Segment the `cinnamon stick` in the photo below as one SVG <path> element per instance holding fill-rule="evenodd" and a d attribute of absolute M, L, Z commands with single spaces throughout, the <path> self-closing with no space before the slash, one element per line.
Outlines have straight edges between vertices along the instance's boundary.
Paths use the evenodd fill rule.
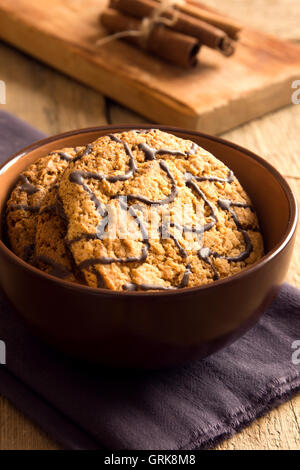
<path fill-rule="evenodd" d="M 236 40 L 238 37 L 242 29 L 242 25 L 237 21 L 217 13 L 213 10 L 208 7 L 197 0 L 186 0 L 186 4 L 179 5 L 175 8 L 177 8 L 184 13 L 195 18 L 197 18 L 214 26 L 222 30 L 227 33 L 229 37 Z M 157 2 L 160 0 L 154 0 Z"/>
<path fill-rule="evenodd" d="M 183 34 L 195 37 L 199 39 L 200 43 L 214 49 L 216 49 L 223 53 L 225 56 L 229 56 L 233 54 L 235 49 L 233 43 L 225 32 L 197 18 L 194 18 L 183 13 L 179 13 L 178 17 L 174 23 L 169 28 Z M 139 18 L 150 17 L 157 8 L 157 2 L 154 0 L 110 0 L 110 6 L 122 12 Z M 162 17 L 172 20 L 174 17 L 174 12 L 170 11 L 163 13 Z"/>
<path fill-rule="evenodd" d="M 131 36 L 123 37 L 126 41 L 148 51 L 153 54 L 176 65 L 186 68 L 194 67 L 197 63 L 197 55 L 201 46 L 197 39 L 168 29 L 161 25 L 155 25 L 147 39 L 141 37 Z M 100 20 L 103 26 L 107 28 L 109 32 L 116 33 L 126 31 L 139 31 L 142 23 L 137 19 L 110 8 L 107 8 L 100 16 Z"/>

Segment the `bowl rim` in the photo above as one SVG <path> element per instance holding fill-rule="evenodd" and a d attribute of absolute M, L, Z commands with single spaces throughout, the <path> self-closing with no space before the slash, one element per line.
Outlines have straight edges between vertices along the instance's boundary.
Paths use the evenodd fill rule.
<path fill-rule="evenodd" d="M 50 136 L 37 141 L 13 154 L 5 162 L 0 165 L 0 176 L 18 160 L 34 150 L 42 146 L 68 137 L 95 132 L 102 132 L 106 130 L 110 133 L 114 130 L 116 133 L 126 131 L 138 129 L 159 129 L 167 132 L 185 134 L 191 137 L 200 137 L 230 147 L 243 153 L 255 160 L 269 171 L 275 178 L 282 188 L 288 200 L 290 213 L 286 231 L 275 247 L 254 264 L 233 275 L 206 285 L 191 287 L 182 289 L 163 291 L 114 291 L 109 289 L 99 288 L 95 288 L 85 285 L 77 284 L 51 275 L 29 264 L 20 258 L 10 250 L 0 237 L 0 249 L 17 264 L 24 269 L 69 289 L 88 293 L 92 295 L 98 295 L 110 297 L 154 297 L 168 297 L 168 296 L 193 294 L 215 288 L 243 278 L 259 270 L 273 259 L 278 256 L 289 243 L 293 237 L 297 226 L 298 218 L 298 207 L 296 199 L 289 185 L 286 180 L 275 167 L 264 159 L 253 152 L 239 145 L 219 137 L 196 131 L 172 126 L 167 126 L 155 124 L 147 124 L 141 123 L 141 125 L 123 124 L 118 125 L 112 124 L 78 129 Z"/>

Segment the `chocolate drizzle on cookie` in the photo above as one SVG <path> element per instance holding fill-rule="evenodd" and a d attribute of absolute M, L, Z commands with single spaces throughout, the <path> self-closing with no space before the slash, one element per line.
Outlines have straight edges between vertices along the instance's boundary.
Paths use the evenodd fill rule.
<path fill-rule="evenodd" d="M 36 257 L 36 261 L 44 264 L 49 266 L 51 269 L 48 273 L 56 277 L 63 279 L 67 278 L 73 275 L 65 266 L 61 264 L 56 262 L 51 258 L 48 257 L 44 255 L 41 255 Z"/>
<path fill-rule="evenodd" d="M 94 203 L 97 210 L 100 214 L 102 216 L 106 215 L 106 211 L 103 205 L 99 200 L 95 194 L 84 181 L 85 178 L 89 179 L 93 178 L 94 179 L 99 176 L 100 178 L 100 175 L 92 174 L 93 173 L 87 175 L 82 172 L 78 171 L 75 171 L 70 174 L 69 178 L 70 182 L 75 183 L 78 185 L 82 186 L 83 188 L 90 196 L 91 201 Z"/>
<path fill-rule="evenodd" d="M 151 147 L 144 143 L 140 143 L 139 145 L 138 143 L 138 148 L 144 152 L 145 156 L 145 160 L 155 160 L 158 154 L 159 155 L 166 155 L 177 156 L 181 156 L 185 157 L 186 153 L 180 151 L 161 148 L 163 149 L 156 149 Z"/>
<path fill-rule="evenodd" d="M 229 171 L 228 175 L 226 179 L 214 176 L 204 176 L 200 177 L 196 176 L 193 176 L 193 179 L 199 182 L 205 182 L 203 181 L 214 182 L 227 183 L 231 184 L 234 180 L 234 175 L 232 171 Z"/>
<path fill-rule="evenodd" d="M 213 272 L 213 280 L 217 280 L 219 279 L 219 275 L 215 267 L 212 262 L 211 263 L 210 256 L 213 255 L 214 257 L 214 253 L 212 253 L 210 249 L 206 247 L 204 247 L 198 251 L 198 257 L 210 266 Z"/>
<path fill-rule="evenodd" d="M 212 221 L 204 225 L 201 230 L 204 232 L 208 231 L 212 228 L 213 228 L 217 221 L 217 217 L 214 209 L 212 205 L 208 200 L 203 192 L 194 181 L 193 182 L 194 178 L 190 173 L 186 173 L 185 176 L 186 185 L 192 189 L 204 202 L 204 205 L 207 205 L 210 211 L 210 216 L 212 220 Z M 183 227 L 184 231 L 187 227 Z"/>
<path fill-rule="evenodd" d="M 179 251 L 180 255 L 182 258 L 186 258 L 188 257 L 188 253 L 186 251 L 180 244 L 178 240 L 173 234 L 169 233 L 169 238 L 173 240 L 175 244 Z"/>
<path fill-rule="evenodd" d="M 77 156 L 72 159 L 73 162 L 75 162 L 79 160 L 85 156 L 90 154 L 92 151 L 92 146 L 93 145 L 89 144 L 85 147 L 85 149 L 80 152 Z"/>
<path fill-rule="evenodd" d="M 249 236 L 247 232 L 243 227 L 237 216 L 236 212 L 231 208 L 234 207 L 249 208 L 253 213 L 253 208 L 246 203 L 230 201 L 229 200 L 219 199 L 218 204 L 221 209 L 229 211 L 236 225 L 238 231 L 242 233 L 245 245 L 245 251 L 234 257 L 224 257 L 229 262 L 239 262 L 243 261 L 248 258 L 252 251 L 253 247 Z"/>
<path fill-rule="evenodd" d="M 7 208 L 8 213 L 10 211 L 12 211 L 21 210 L 32 213 L 38 213 L 40 209 L 40 206 L 31 206 L 20 204 L 9 204 Z"/>
<path fill-rule="evenodd" d="M 199 146 L 195 143 L 193 143 L 190 149 L 186 152 L 186 156 L 189 157 L 192 155 L 195 155 L 199 148 Z"/>
<path fill-rule="evenodd" d="M 57 152 L 57 154 L 61 159 L 66 161 L 69 162 L 73 159 L 73 157 L 65 152 Z"/>
<path fill-rule="evenodd" d="M 166 174 L 170 180 L 171 182 L 171 191 L 169 195 L 163 199 L 156 201 L 151 200 L 143 196 L 138 195 L 130 194 L 126 196 L 129 202 L 135 200 L 143 203 L 147 205 L 164 205 L 169 204 L 174 201 L 178 193 L 178 189 L 176 185 L 176 183 L 173 176 L 169 170 L 169 169 L 165 161 L 160 161 L 159 163 L 160 167 Z"/>
<path fill-rule="evenodd" d="M 214 265 L 211 260 L 211 258 L 215 258 L 224 259 L 230 262 L 241 262 L 248 258 L 253 250 L 253 246 L 251 242 L 250 238 L 246 230 L 242 226 L 235 211 L 231 207 L 237 207 L 248 208 L 253 212 L 253 207 L 245 203 L 239 202 L 235 202 L 223 199 L 219 199 L 218 202 L 219 207 L 223 210 L 227 210 L 232 217 L 235 223 L 237 230 L 242 233 L 245 245 L 245 250 L 238 255 L 233 257 L 226 256 L 212 251 L 208 248 L 204 247 L 198 251 L 198 257 L 206 263 L 209 264 L 212 269 L 214 275 L 213 279 L 217 281 L 220 277 Z M 256 227 L 251 230 L 256 230 Z"/>
<path fill-rule="evenodd" d="M 26 192 L 28 195 L 32 195 L 39 191 L 39 187 L 38 189 L 35 185 L 31 184 L 27 177 L 24 175 L 20 175 L 19 180 L 22 183 L 20 187 L 19 185 L 19 190 L 22 191 Z"/>
<path fill-rule="evenodd" d="M 73 158 L 70 154 L 69 154 L 65 152 L 59 151 L 56 151 L 52 152 L 48 155 L 56 155 L 62 160 L 69 162 L 74 159 Z"/>
<path fill-rule="evenodd" d="M 35 244 L 30 244 L 24 247 L 23 256 L 24 261 L 28 262 L 32 259 L 34 258 L 35 250 Z"/>

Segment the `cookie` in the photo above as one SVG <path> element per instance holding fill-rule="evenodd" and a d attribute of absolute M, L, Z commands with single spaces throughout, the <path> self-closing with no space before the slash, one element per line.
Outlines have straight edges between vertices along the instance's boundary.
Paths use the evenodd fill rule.
<path fill-rule="evenodd" d="M 35 263 L 40 269 L 52 275 L 72 282 L 76 282 L 74 265 L 71 254 L 65 242 L 66 230 L 66 226 L 64 220 L 59 214 L 57 196 L 57 185 L 55 184 L 48 192 L 45 198 L 42 206 L 37 217 L 35 244 Z"/>
<path fill-rule="evenodd" d="M 45 197 L 49 189 L 54 185 L 56 180 L 63 172 L 67 167 L 70 161 L 76 154 L 76 150 L 68 148 L 50 154 L 41 158 L 36 162 L 31 165 L 21 174 L 15 187 L 12 192 L 7 204 L 7 213 L 6 217 L 7 233 L 12 250 L 25 261 L 32 263 L 34 262 L 34 255 L 36 228 L 37 218 Z"/>
<path fill-rule="evenodd" d="M 158 130 L 132 131 L 102 137 L 88 146 L 70 162 L 61 179 L 58 192 L 68 224 L 66 241 L 77 266 L 90 286 L 107 288 L 115 290 L 170 290 L 203 285 L 236 273 L 260 259 L 264 253 L 263 242 L 256 215 L 249 198 L 232 172 L 218 159 L 192 142 Z"/>

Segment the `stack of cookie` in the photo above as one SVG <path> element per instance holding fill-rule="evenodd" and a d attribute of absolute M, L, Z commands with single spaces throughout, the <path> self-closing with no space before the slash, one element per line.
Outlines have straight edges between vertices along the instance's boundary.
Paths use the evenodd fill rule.
<path fill-rule="evenodd" d="M 19 257 L 49 274 L 74 282 L 115 290 L 168 290 L 203 285 L 236 273 L 263 257 L 263 242 L 257 218 L 248 196 L 230 170 L 220 161 L 194 143 L 156 129 L 131 131 L 103 136 L 85 147 L 66 149 L 53 152 L 34 163 L 22 173 L 7 203 L 7 232 L 11 248 Z"/>

